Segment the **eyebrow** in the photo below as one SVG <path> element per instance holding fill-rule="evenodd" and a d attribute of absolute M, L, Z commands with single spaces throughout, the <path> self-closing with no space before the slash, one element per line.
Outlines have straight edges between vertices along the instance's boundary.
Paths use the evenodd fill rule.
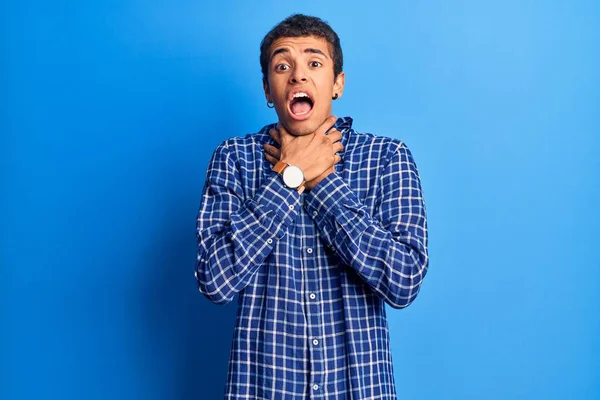
<path fill-rule="evenodd" d="M 324 52 L 319 49 L 313 48 L 306 48 L 305 50 L 304 48 L 304 53 L 308 53 L 317 54 L 324 56 L 325 58 L 329 58 L 328 57 Z M 289 49 L 285 48 L 280 48 L 276 50 L 275 50 L 271 56 L 271 61 L 276 55 L 281 54 L 289 53 Z"/>

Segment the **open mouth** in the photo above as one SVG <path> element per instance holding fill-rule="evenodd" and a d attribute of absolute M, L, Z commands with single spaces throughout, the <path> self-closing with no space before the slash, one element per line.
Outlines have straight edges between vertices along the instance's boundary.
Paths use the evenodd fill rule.
<path fill-rule="evenodd" d="M 296 119 L 304 119 L 308 117 L 313 109 L 314 103 L 312 99 L 308 93 L 299 91 L 292 95 L 291 99 L 289 103 L 289 109 L 292 115 Z"/>

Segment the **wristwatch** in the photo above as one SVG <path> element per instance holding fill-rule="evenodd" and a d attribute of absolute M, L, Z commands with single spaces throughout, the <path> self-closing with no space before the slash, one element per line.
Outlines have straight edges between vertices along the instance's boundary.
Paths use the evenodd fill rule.
<path fill-rule="evenodd" d="M 300 195 L 303 192 L 305 188 L 304 184 L 306 183 L 302 169 L 297 166 L 291 165 L 283 161 L 279 161 L 273 168 L 272 170 L 279 174 L 282 178 L 285 187 L 297 190 Z"/>

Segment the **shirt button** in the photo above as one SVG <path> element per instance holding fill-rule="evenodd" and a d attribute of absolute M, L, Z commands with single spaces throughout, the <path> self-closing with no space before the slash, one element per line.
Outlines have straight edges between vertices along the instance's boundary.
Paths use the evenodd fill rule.
<path fill-rule="evenodd" d="M 310 299 L 314 300 L 316 298 L 316 294 L 312 293 L 309 295 Z"/>
<path fill-rule="evenodd" d="M 312 254 L 313 250 L 312 248 L 308 248 L 307 251 L 309 254 Z"/>
<path fill-rule="evenodd" d="M 315 216 L 319 215 L 318 214 L 318 212 L 317 211 L 313 211 L 312 215 Z"/>
<path fill-rule="evenodd" d="M 319 389 L 319 386 L 316 384 L 314 384 L 312 388 L 314 389 L 312 390 L 316 390 L 315 391 Z"/>
<path fill-rule="evenodd" d="M 319 341 L 316 339 L 313 340 L 313 345 L 315 345 L 315 346 L 319 344 Z"/>
<path fill-rule="evenodd" d="M 267 238 L 267 243 L 270 244 L 272 244 L 273 241 L 270 237 L 268 240 Z"/>
<path fill-rule="evenodd" d="M 289 205 L 289 210 L 293 210 L 294 209 L 294 205 Z"/>

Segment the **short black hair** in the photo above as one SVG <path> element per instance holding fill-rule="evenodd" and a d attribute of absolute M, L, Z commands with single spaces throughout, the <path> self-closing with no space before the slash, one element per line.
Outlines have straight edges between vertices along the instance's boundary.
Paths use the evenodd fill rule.
<path fill-rule="evenodd" d="M 333 59 L 334 67 L 334 79 L 343 71 L 343 55 L 339 38 L 337 34 L 328 23 L 317 17 L 300 14 L 293 14 L 282 21 L 269 31 L 262 41 L 260 47 L 260 62 L 264 80 L 268 82 L 269 51 L 272 44 L 278 39 L 284 37 L 294 37 L 313 36 L 325 39 L 328 43 L 330 52 Z"/>

